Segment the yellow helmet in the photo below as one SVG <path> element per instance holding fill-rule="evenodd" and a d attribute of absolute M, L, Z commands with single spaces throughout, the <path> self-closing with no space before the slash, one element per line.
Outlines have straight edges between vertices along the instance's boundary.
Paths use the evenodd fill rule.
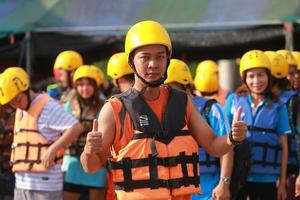
<path fill-rule="evenodd" d="M 286 78 L 288 74 L 288 70 L 289 66 L 287 61 L 286 60 L 282 55 L 277 53 L 274 51 L 265 51 L 267 52 L 263 52 L 268 56 L 270 63 L 271 61 L 271 74 L 275 77 L 280 79 L 285 78 Z"/>
<path fill-rule="evenodd" d="M 197 73 L 194 80 L 194 82 L 196 90 L 200 91 L 201 92 L 211 93 L 219 91 L 218 90 L 219 84 L 218 73 L 211 71 L 202 71 L 202 70 Z"/>
<path fill-rule="evenodd" d="M 276 51 L 276 52 L 280 54 L 285 58 L 289 65 L 292 65 L 297 66 L 297 64 L 296 60 L 290 51 L 284 49 Z"/>
<path fill-rule="evenodd" d="M 132 69 L 129 65 L 127 61 L 127 57 L 125 52 L 120 52 L 122 53 L 117 53 L 111 56 L 111 57 L 108 62 L 107 67 L 107 75 L 114 79 L 117 79 L 125 75 L 134 73 Z"/>
<path fill-rule="evenodd" d="M 29 79 L 28 75 L 25 70 L 24 70 L 20 67 L 8 67 L 0 76 L 0 102 L 3 106 L 4 105 L 8 103 L 21 92 L 28 90 L 29 86 Z"/>
<path fill-rule="evenodd" d="M 55 69 L 62 69 L 68 71 L 72 71 L 78 68 L 78 67 L 83 65 L 83 61 L 82 56 L 77 52 L 72 50 L 68 50 L 60 53 L 57 57 L 55 61 L 54 68 Z"/>
<path fill-rule="evenodd" d="M 186 63 L 178 59 L 171 59 L 170 62 L 170 64 L 168 68 L 167 73 L 168 74 L 167 78 L 164 82 L 165 84 L 175 82 L 177 82 L 183 85 L 185 85 L 192 84 L 193 82 L 192 75 L 190 70 Z"/>
<path fill-rule="evenodd" d="M 216 63 L 217 62 L 215 62 L 211 60 L 205 60 L 201 62 L 200 62 L 197 67 L 196 70 L 196 74 L 200 73 L 200 71 L 206 71 L 208 70 L 212 72 L 218 72 L 218 67 Z"/>
<path fill-rule="evenodd" d="M 91 65 L 82 65 L 84 66 L 80 66 L 75 72 L 73 78 L 73 83 L 75 83 L 78 79 L 83 78 L 90 78 L 96 81 L 97 86 L 101 85 L 104 82 L 105 78 L 103 73 L 97 66 Z"/>
<path fill-rule="evenodd" d="M 127 33 L 125 41 L 125 51 L 127 55 L 128 56 L 129 56 L 131 52 L 137 48 L 142 46 L 154 44 L 158 44 L 163 45 L 167 47 L 169 52 L 169 57 L 171 57 L 172 49 L 171 41 L 168 33 L 164 27 L 159 23 L 155 21 L 142 21 L 138 23 L 137 23 L 131 27 Z"/>
<path fill-rule="evenodd" d="M 240 73 L 241 77 L 243 77 L 243 73 L 247 70 L 255 68 L 264 68 L 270 71 L 271 69 L 271 64 L 268 58 L 264 53 L 263 51 L 259 50 L 250 50 L 243 55 L 240 61 Z"/>
<path fill-rule="evenodd" d="M 300 70 L 300 52 L 298 51 L 292 51 L 292 55 L 293 55 L 296 61 L 297 65 L 297 70 Z"/>

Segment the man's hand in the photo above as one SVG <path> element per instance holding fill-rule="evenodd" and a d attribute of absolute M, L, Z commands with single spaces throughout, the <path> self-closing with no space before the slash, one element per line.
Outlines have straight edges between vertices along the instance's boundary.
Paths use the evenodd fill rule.
<path fill-rule="evenodd" d="M 97 119 L 94 119 L 93 123 L 93 127 L 92 131 L 87 134 L 86 143 L 84 149 L 84 153 L 87 154 L 92 154 L 99 153 L 101 151 L 102 147 L 102 133 L 100 132 L 98 132 L 98 123 Z"/>
<path fill-rule="evenodd" d="M 247 129 L 247 124 L 244 122 L 240 120 L 240 119 L 242 112 L 242 107 L 239 107 L 236 113 L 235 113 L 232 125 L 232 129 L 230 134 L 232 134 L 232 138 L 234 141 L 239 142 L 243 141 L 246 137 Z M 232 144 L 232 142 L 228 137 L 228 140 L 229 144 Z"/>
<path fill-rule="evenodd" d="M 56 151 L 51 148 L 51 145 L 41 157 L 41 161 L 43 166 L 47 169 L 49 169 L 53 167 L 55 165 Z"/>

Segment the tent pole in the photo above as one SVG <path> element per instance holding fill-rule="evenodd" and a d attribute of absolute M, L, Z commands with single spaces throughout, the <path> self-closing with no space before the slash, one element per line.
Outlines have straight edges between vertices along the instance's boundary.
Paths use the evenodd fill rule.
<path fill-rule="evenodd" d="M 29 76 L 30 78 L 32 73 L 32 68 L 31 63 L 32 65 L 31 58 L 31 34 L 30 32 L 26 32 L 25 34 L 26 44 L 25 42 L 26 46 L 25 48 L 26 50 L 26 70 Z"/>
<path fill-rule="evenodd" d="M 294 50 L 293 39 L 293 23 L 291 22 L 285 22 L 284 25 L 285 42 L 285 49 L 292 51 Z"/>

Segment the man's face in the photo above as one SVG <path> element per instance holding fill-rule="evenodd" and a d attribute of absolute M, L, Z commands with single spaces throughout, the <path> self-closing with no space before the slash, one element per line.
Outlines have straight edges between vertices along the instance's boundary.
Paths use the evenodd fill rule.
<path fill-rule="evenodd" d="M 148 82 L 152 82 L 157 80 L 163 77 L 165 72 L 168 58 L 167 50 L 165 46 L 161 45 L 146 45 L 148 46 L 143 46 L 136 49 L 134 52 L 133 62 L 137 73 Z"/>

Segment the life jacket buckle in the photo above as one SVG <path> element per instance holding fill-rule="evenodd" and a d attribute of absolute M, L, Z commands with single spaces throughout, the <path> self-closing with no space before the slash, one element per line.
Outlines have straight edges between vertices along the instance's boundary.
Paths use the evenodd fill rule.
<path fill-rule="evenodd" d="M 18 144 L 16 143 L 12 143 L 11 146 L 12 149 L 16 148 L 17 146 L 18 148 Z"/>
<path fill-rule="evenodd" d="M 20 132 L 22 130 L 19 128 L 17 128 L 14 130 L 14 134 L 16 134 Z"/>

